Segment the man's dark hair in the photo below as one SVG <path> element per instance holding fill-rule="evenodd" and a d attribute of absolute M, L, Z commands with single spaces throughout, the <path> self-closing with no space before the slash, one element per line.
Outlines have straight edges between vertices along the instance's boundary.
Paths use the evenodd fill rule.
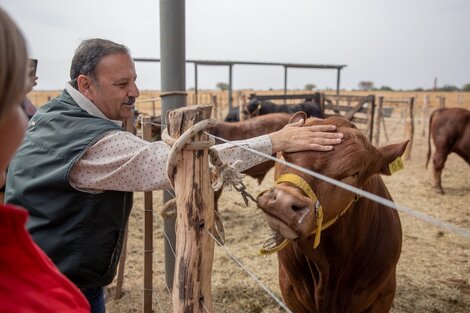
<path fill-rule="evenodd" d="M 98 38 L 94 38 L 85 40 L 78 46 L 73 57 L 70 72 L 71 83 L 73 87 L 77 88 L 77 79 L 79 75 L 85 75 L 91 77 L 92 79 L 96 79 L 95 73 L 97 64 L 105 57 L 109 55 L 124 53 L 130 55 L 129 49 L 125 46 L 112 41 Z"/>

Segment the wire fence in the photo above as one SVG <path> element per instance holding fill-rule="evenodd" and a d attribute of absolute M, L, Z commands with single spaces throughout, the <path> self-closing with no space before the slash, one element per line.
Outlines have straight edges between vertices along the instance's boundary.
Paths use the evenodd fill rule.
<path fill-rule="evenodd" d="M 446 222 L 412 208 L 401 205 L 363 190 L 341 182 L 317 172 L 297 166 L 284 160 L 276 158 L 270 155 L 264 154 L 245 146 L 205 132 L 207 135 L 222 142 L 241 148 L 263 157 L 268 160 L 272 160 L 279 163 L 321 180 L 359 195 L 388 207 L 409 215 L 415 218 L 431 224 L 435 226 L 466 238 L 470 238 L 470 231 L 448 222 Z M 249 277 L 281 308 L 286 312 L 291 312 L 283 302 L 238 258 L 234 255 L 226 245 L 222 245 L 210 231 L 206 230 L 210 236 L 230 259 Z M 155 297 L 156 305 L 161 312 L 165 312 L 161 303 L 164 302 L 159 296 L 154 287 L 153 292 Z M 167 234 L 163 231 L 163 235 L 168 243 L 174 256 L 176 257 L 176 253 Z M 164 230 L 163 223 L 158 216 L 154 212 L 154 220 L 158 223 L 162 230 Z M 168 294 L 171 300 L 171 292 L 164 282 Z M 174 197 L 176 197 L 173 190 L 166 190 Z M 209 312 L 208 308 L 202 303 L 205 311 Z M 165 127 L 165 125 L 153 123 L 152 124 Z M 215 308 L 219 306 L 219 304 L 214 303 Z"/>

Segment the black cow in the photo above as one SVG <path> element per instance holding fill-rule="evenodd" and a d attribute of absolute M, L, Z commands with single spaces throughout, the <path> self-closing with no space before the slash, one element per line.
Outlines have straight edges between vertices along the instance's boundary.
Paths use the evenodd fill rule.
<path fill-rule="evenodd" d="M 308 100 L 298 104 L 277 104 L 273 102 L 265 100 L 260 100 L 256 97 L 251 100 L 247 105 L 243 112 L 246 119 L 256 116 L 261 115 L 272 113 L 283 112 L 293 114 L 299 111 L 302 111 L 306 113 L 308 117 L 316 117 L 323 118 L 323 113 L 320 105 L 319 96 L 315 95 L 312 95 L 312 99 L 308 99 Z"/>
<path fill-rule="evenodd" d="M 224 119 L 224 122 L 236 122 L 240 121 L 240 112 L 239 107 L 236 107 L 232 108 Z"/>

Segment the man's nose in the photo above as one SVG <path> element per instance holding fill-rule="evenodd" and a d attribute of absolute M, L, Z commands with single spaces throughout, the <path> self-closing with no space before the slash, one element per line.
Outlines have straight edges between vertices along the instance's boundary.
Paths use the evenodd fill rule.
<path fill-rule="evenodd" d="M 130 86 L 129 94 L 127 94 L 131 97 L 138 98 L 140 96 L 140 92 L 135 82 L 132 82 Z"/>

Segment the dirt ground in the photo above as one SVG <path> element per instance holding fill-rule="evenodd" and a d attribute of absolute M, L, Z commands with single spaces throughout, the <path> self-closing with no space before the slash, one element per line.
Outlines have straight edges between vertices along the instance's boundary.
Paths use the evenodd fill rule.
<path fill-rule="evenodd" d="M 403 231 L 403 248 L 397 271 L 397 291 L 392 313 L 470 313 L 470 239 L 418 219 L 404 212 L 400 212 Z M 221 199 L 220 208 L 226 235 L 226 247 L 215 247 L 212 286 L 214 312 L 285 312 L 264 289 L 269 289 L 277 298 L 281 299 L 277 278 L 277 255 L 259 256 L 259 249 L 270 232 L 260 212 L 252 202 L 246 208 L 240 195 L 234 191 L 225 191 Z M 470 230 L 470 167 L 459 157 L 454 154 L 449 156 L 443 174 L 444 195 L 437 194 L 430 188 L 431 170 L 424 167 L 428 139 L 421 135 L 422 125 L 417 124 L 410 160 L 405 162 L 405 169 L 389 177 L 384 177 L 387 186 L 396 203 L 408 208 L 422 212 L 439 220 Z M 135 205 L 129 222 L 129 240 L 122 298 L 115 300 L 114 295 L 116 281 L 110 285 L 107 306 L 108 312 L 142 312 L 143 290 L 143 193 L 135 193 Z M 170 291 L 165 286 L 163 235 L 162 219 L 158 213 L 161 208 L 162 192 L 154 192 L 154 283 L 153 312 L 172 312 Z M 391 143 L 402 141 L 404 137 L 403 119 L 396 117 L 387 120 L 387 130 Z M 251 177 L 244 178 L 248 189 L 254 195 L 273 184 L 271 172 L 260 187 Z M 233 258 L 243 264 L 243 269 Z M 386 144 L 382 137 L 380 145 Z"/>

